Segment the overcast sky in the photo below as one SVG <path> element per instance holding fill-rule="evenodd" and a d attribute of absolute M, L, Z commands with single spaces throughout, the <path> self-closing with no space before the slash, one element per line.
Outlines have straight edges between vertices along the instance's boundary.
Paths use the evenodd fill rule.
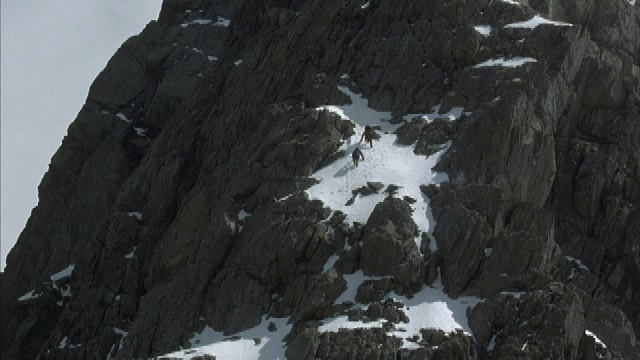
<path fill-rule="evenodd" d="M 7 254 L 24 227 L 32 209 L 37 203 L 37 187 L 47 169 L 52 156 L 60 145 L 69 125 L 74 119 L 85 100 L 91 83 L 117 49 L 127 38 L 140 32 L 149 21 L 157 19 L 162 0 L 57 0 L 53 1 L 17 0 L 1 0 L 0 5 L 1 87 L 0 91 L 1 119 L 0 185 L 1 189 L 0 250 L 1 260 L 0 269 L 4 269 Z"/>

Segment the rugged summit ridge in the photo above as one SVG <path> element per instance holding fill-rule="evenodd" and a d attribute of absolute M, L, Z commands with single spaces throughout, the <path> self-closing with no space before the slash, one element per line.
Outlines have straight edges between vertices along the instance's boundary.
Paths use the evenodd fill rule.
<path fill-rule="evenodd" d="M 39 187 L 39 201 L 9 258 L 2 279 L 2 358 L 125 358 L 159 356 L 198 345 L 199 336 L 209 331 L 242 339 L 245 330 L 261 326 L 285 340 L 251 339 L 252 348 L 293 359 L 352 357 L 395 359 L 450 358 L 640 358 L 640 166 L 640 9 L 628 1 L 449 0 L 441 1 L 187 1 L 165 0 L 159 18 L 122 45 L 96 80 Z M 354 103 L 351 93 L 360 93 L 371 108 L 384 113 L 382 139 L 396 138 L 391 146 L 410 146 L 416 156 L 437 160 L 438 180 L 424 179 L 418 199 L 397 184 L 369 182 L 345 190 L 351 197 L 347 210 L 370 198 L 380 199 L 363 221 L 353 221 L 352 214 L 327 207 L 323 199 L 311 199 L 308 190 L 319 182 L 313 175 L 340 160 L 347 164 L 335 177 L 349 173 L 348 151 L 362 126 L 334 107 Z M 464 310 L 454 314 L 456 331 L 416 323 L 428 293 Z M 340 319 L 357 328 L 335 331 L 332 324 Z M 362 170 L 378 161 L 401 161 L 376 157 L 365 160 Z M 183 350 L 174 356 L 200 354 L 195 350 Z"/>

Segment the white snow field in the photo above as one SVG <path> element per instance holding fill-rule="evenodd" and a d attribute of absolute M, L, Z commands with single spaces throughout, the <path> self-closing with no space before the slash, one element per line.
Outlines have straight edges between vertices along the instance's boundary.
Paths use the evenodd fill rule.
<path fill-rule="evenodd" d="M 354 189 L 365 186 L 367 182 L 382 182 L 386 188 L 390 183 L 400 187 L 394 197 L 409 196 L 417 201 L 410 206 L 413 210 L 413 218 L 421 232 L 427 232 L 431 238 L 435 222 L 432 217 L 428 199 L 420 192 L 419 185 L 438 184 L 449 179 L 446 175 L 434 172 L 432 168 L 451 144 L 444 144 L 439 151 L 428 157 L 413 154 L 414 145 L 404 146 L 396 144 L 397 136 L 393 133 L 400 125 L 389 124 L 390 112 L 378 112 L 368 107 L 366 99 L 339 85 L 338 89 L 351 98 L 352 104 L 340 106 L 328 105 L 317 108 L 333 112 L 354 123 L 356 134 L 345 140 L 340 149 L 345 151 L 344 155 L 311 176 L 321 181 L 306 191 L 310 199 L 318 199 L 334 211 L 340 210 L 347 216 L 346 221 L 350 223 L 358 222 L 364 224 L 376 205 L 388 195 L 382 191 L 378 194 L 363 196 L 358 195 L 352 205 L 346 205 Z M 266 315 L 258 326 L 227 337 L 207 327 L 190 340 L 191 347 L 162 356 L 171 357 L 190 358 L 209 354 L 221 359 L 284 359 L 285 347 L 283 340 L 291 327 L 287 319 L 267 318 Z M 441 283 L 439 279 L 432 287 L 425 287 L 411 299 L 391 292 L 387 297 L 404 304 L 403 310 L 410 320 L 408 324 L 400 323 L 388 334 L 404 339 L 403 347 L 412 348 L 418 346 L 406 340 L 415 335 L 420 335 L 420 329 L 440 329 L 448 333 L 459 329 L 466 333 L 471 334 L 466 315 L 466 309 L 477 304 L 481 299 L 473 297 L 450 298 L 445 294 Z M 324 320 L 319 330 L 336 332 L 341 328 L 365 328 L 382 327 L 385 320 L 371 322 L 349 321 L 346 315 Z M 366 280 L 381 278 L 364 275 L 361 269 L 353 274 L 343 275 L 349 286 L 334 303 L 355 302 L 356 288 Z M 457 120 L 465 110 L 461 107 L 455 107 L 448 113 L 439 114 L 440 106 L 435 106 L 431 114 L 410 114 L 405 116 L 405 121 L 418 116 L 430 123 L 437 117 L 445 117 L 453 121 Z M 373 147 L 359 141 L 366 125 L 379 126 L 381 138 L 373 143 Z M 351 152 L 359 146 L 366 158 L 356 167 L 351 161 Z M 325 265 L 324 271 L 331 269 L 338 259 L 337 254 L 331 256 Z M 273 332 L 268 331 L 268 322 L 273 322 L 278 330 Z M 435 241 L 431 241 L 431 249 L 436 250 Z M 354 305 L 365 309 L 364 304 Z M 242 217 L 249 216 L 241 210 Z M 341 79 L 349 79 L 346 74 Z"/>
<path fill-rule="evenodd" d="M 516 57 L 508 59 L 503 57 L 495 59 L 490 59 L 483 62 L 474 66 L 476 68 L 497 66 L 508 67 L 512 68 L 521 66 L 529 62 L 537 62 L 537 60 L 533 58 L 529 57 Z"/>
<path fill-rule="evenodd" d="M 224 336 L 222 332 L 217 332 L 209 327 L 205 327 L 203 331 L 194 335 L 190 341 L 191 345 L 191 349 L 185 349 L 164 355 L 162 357 L 174 357 L 185 359 L 190 359 L 197 356 L 210 355 L 216 356 L 217 359 L 251 359 L 274 360 L 282 360 L 286 359 L 284 355 L 285 349 L 284 337 L 289 333 L 291 326 L 286 323 L 288 319 L 282 318 L 268 318 L 265 316 L 260 324 L 253 328 L 237 333 L 231 336 Z M 268 329 L 269 322 L 273 322 L 276 328 L 272 333 Z"/>
<path fill-rule="evenodd" d="M 448 144 L 431 157 L 417 156 L 413 153 L 414 145 L 402 146 L 395 143 L 397 137 L 393 132 L 400 126 L 389 123 L 391 112 L 378 112 L 368 107 L 366 99 L 353 93 L 346 87 L 339 86 L 339 90 L 351 98 L 352 104 L 340 106 L 333 105 L 320 107 L 317 110 L 328 110 L 354 123 L 356 134 L 347 139 L 340 149 L 345 151 L 345 155 L 334 162 L 314 173 L 312 177 L 321 181 L 306 191 L 310 199 L 319 199 L 334 211 L 340 210 L 345 214 L 349 223 L 358 222 L 364 224 L 376 205 L 388 195 L 382 192 L 367 196 L 358 195 L 352 205 L 345 205 L 352 197 L 352 190 L 365 186 L 370 182 L 380 182 L 386 187 L 392 184 L 398 186 L 397 197 L 409 196 L 417 201 L 412 206 L 414 220 L 419 230 L 430 234 L 433 230 L 433 221 L 427 199 L 420 190 L 419 185 L 437 184 L 448 180 L 447 174 L 434 173 L 431 169 L 448 148 Z M 429 122 L 438 117 L 448 117 L 452 120 L 458 119 L 464 110 L 460 107 L 453 108 L 448 114 L 437 114 L 440 107 L 436 106 L 431 114 L 412 114 L 404 116 L 406 121 L 414 117 L 421 117 Z M 359 141 L 366 125 L 379 126 L 381 138 L 373 143 L 373 147 L 364 142 Z M 366 160 L 360 162 L 358 168 L 352 163 L 351 153 L 358 146 L 362 151 Z M 432 250 L 436 250 L 435 242 L 431 241 Z M 418 236 L 415 241 L 420 245 Z"/>
<path fill-rule="evenodd" d="M 547 24 L 557 26 L 572 26 L 572 24 L 568 23 L 561 22 L 549 20 L 538 15 L 535 15 L 534 17 L 526 21 L 508 24 L 503 27 L 508 28 L 526 28 L 533 29 L 542 24 Z"/>

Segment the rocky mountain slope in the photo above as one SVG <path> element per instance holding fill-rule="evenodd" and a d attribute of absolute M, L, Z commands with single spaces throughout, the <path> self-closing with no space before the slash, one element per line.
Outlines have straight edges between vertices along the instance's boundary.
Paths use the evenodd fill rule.
<path fill-rule="evenodd" d="M 71 126 L 39 187 L 39 201 L 9 258 L 1 282 L 1 359 L 55 359 L 177 357 L 328 359 L 640 358 L 640 154 L 640 9 L 627 0 L 445 0 L 437 1 L 261 0 L 164 1 L 159 18 L 122 45 L 91 86 L 86 103 Z M 381 138 L 370 147 L 362 144 L 366 159 L 355 169 L 349 157 L 366 124 L 377 126 Z"/>

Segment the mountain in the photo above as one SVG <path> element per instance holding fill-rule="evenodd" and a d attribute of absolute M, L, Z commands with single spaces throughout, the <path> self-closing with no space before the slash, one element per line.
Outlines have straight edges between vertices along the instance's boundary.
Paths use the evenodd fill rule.
<path fill-rule="evenodd" d="M 1 359 L 186 358 L 391 359 L 640 358 L 640 140 L 640 9 L 632 0 L 488 0 L 394 1 L 300 0 L 294 1 L 164 0 L 159 18 L 123 44 L 92 84 L 86 102 L 71 125 L 39 187 L 39 200 L 9 257 L 1 281 Z M 370 144 L 360 140 L 366 125 L 374 129 L 379 137 Z M 358 146 L 365 157 L 356 167 L 349 155 Z"/>

